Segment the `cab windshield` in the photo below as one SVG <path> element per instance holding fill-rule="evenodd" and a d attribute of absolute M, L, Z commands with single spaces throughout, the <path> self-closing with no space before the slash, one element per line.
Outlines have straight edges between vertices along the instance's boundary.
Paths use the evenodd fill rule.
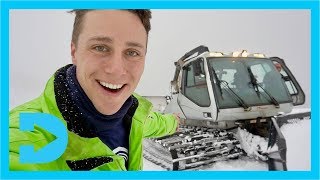
<path fill-rule="evenodd" d="M 281 75 L 276 68 L 271 60 L 262 58 L 240 57 L 236 58 L 232 57 L 207 57 L 208 66 L 212 81 L 212 84 L 219 108 L 241 107 L 234 94 L 242 99 L 246 104 L 250 106 L 265 105 L 269 104 L 290 102 L 292 101 Z"/>

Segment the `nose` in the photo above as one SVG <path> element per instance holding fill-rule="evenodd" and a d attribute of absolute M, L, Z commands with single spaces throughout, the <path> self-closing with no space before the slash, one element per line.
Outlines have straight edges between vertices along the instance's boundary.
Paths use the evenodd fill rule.
<path fill-rule="evenodd" d="M 114 52 L 116 53 L 114 53 L 106 59 L 104 61 L 104 71 L 108 74 L 114 74 L 121 75 L 126 73 L 126 65 L 125 60 L 120 52 L 118 53 Z"/>

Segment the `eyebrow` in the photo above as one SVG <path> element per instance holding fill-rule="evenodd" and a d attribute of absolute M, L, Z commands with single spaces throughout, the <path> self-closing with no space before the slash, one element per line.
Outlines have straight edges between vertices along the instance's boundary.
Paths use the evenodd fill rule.
<path fill-rule="evenodd" d="M 96 41 L 108 43 L 113 43 L 113 39 L 109 37 L 105 36 L 95 36 L 97 37 L 93 37 L 88 40 L 88 42 L 92 41 Z M 142 44 L 135 42 L 126 42 L 127 47 L 128 46 L 135 47 L 139 47 L 144 49 L 145 48 Z"/>
<path fill-rule="evenodd" d="M 126 44 L 127 46 L 131 46 L 136 47 L 145 48 L 142 44 L 134 42 L 126 42 Z"/>
<path fill-rule="evenodd" d="M 113 42 L 112 38 L 105 36 L 97 36 L 90 38 L 88 41 L 88 42 L 93 41 L 98 41 L 102 42 L 111 43 Z"/>

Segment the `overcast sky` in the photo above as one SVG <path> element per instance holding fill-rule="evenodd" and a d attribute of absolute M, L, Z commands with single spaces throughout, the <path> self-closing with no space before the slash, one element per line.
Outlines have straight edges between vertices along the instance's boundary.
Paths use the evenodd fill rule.
<path fill-rule="evenodd" d="M 141 95 L 156 96 L 169 95 L 169 82 L 172 80 L 175 68 L 173 63 L 188 51 L 200 45 L 207 45 L 211 51 L 231 52 L 245 49 L 252 53 L 263 53 L 270 57 L 275 56 L 282 57 L 302 87 L 306 95 L 306 102 L 305 106 L 310 107 L 310 57 L 310 10 L 304 10 L 153 10 L 152 17 L 152 28 L 149 36 L 148 53 L 147 53 L 145 70 L 136 92 Z M 47 81 L 57 69 L 67 64 L 71 63 L 70 48 L 71 34 L 74 16 L 63 10 L 10 10 L 10 107 L 10 109 L 16 106 L 39 96 L 43 90 Z"/>

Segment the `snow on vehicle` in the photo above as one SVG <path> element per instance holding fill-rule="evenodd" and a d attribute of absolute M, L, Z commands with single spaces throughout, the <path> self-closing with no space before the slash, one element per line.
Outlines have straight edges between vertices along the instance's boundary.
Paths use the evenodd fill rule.
<path fill-rule="evenodd" d="M 192 169 L 223 160 L 233 159 L 248 153 L 244 147 L 244 137 L 240 135 L 246 133 L 236 133 L 237 127 L 245 128 L 250 132 L 268 138 L 268 149 L 262 150 L 261 147 L 255 150 L 255 157 L 268 162 L 270 170 L 286 170 L 286 145 L 285 140 L 279 128 L 279 120 L 286 119 L 284 114 L 291 113 L 293 106 L 302 105 L 305 100 L 304 92 L 283 60 L 277 57 L 267 57 L 261 53 L 250 54 L 246 51 L 224 54 L 220 52 L 210 52 L 206 46 L 200 46 L 183 55 L 175 64 L 176 68 L 173 80 L 171 82 L 171 95 L 164 100 L 169 103 L 164 107 L 160 107 L 163 112 L 179 114 L 182 121 L 178 132 L 170 136 L 155 139 L 145 140 L 145 158 L 170 170 L 181 170 Z M 298 119 L 306 116 L 310 116 L 310 112 L 293 116 Z"/>

